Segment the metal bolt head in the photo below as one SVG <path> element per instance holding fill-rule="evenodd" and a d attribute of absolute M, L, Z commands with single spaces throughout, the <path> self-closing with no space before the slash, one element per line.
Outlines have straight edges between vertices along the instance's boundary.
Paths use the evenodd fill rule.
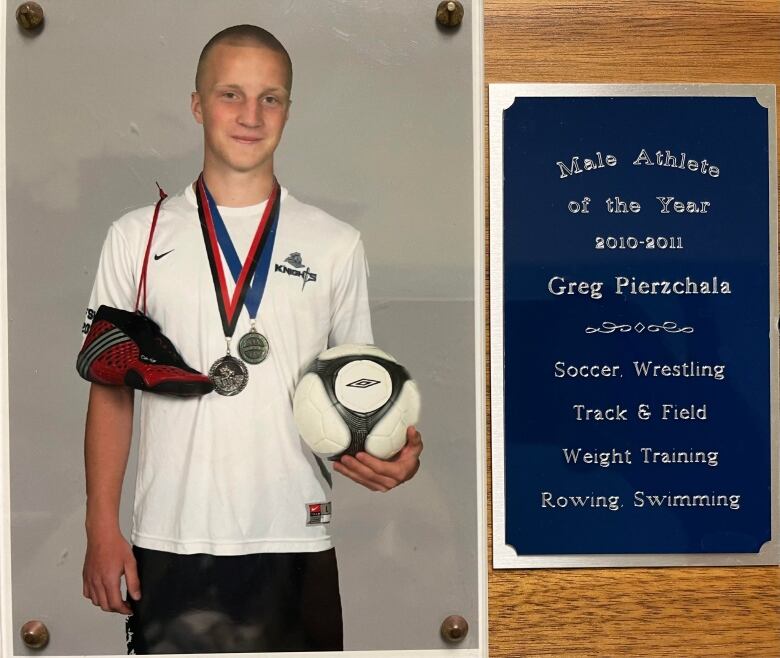
<path fill-rule="evenodd" d="M 40 621 L 36 620 L 32 620 L 25 623 L 21 629 L 21 638 L 27 648 L 34 649 L 42 649 L 48 645 L 50 637 L 47 627 Z"/>
<path fill-rule="evenodd" d="M 468 624 L 464 617 L 457 615 L 450 615 L 441 623 L 441 635 L 447 642 L 454 643 L 462 641 L 468 635 Z"/>
<path fill-rule="evenodd" d="M 437 6 L 436 19 L 439 24 L 446 27 L 456 27 L 461 24 L 464 14 L 464 9 L 462 3 L 457 0 L 444 0 Z"/>
<path fill-rule="evenodd" d="M 34 30 L 40 26 L 44 20 L 44 13 L 42 8 L 38 3 L 30 1 L 22 3 L 17 9 L 16 14 L 16 20 L 21 27 L 26 30 Z"/>

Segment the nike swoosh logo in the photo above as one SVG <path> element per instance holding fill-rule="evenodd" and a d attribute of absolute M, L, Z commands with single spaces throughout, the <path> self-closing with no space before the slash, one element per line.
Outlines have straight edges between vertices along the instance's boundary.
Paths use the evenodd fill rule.
<path fill-rule="evenodd" d="M 162 258 L 170 253 L 176 249 L 172 249 L 168 251 L 161 254 L 155 254 L 154 256 L 154 260 L 158 260 Z"/>

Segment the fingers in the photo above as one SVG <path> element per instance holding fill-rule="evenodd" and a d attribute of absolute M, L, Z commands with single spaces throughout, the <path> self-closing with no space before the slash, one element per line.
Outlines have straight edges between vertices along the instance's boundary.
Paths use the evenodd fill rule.
<path fill-rule="evenodd" d="M 131 610 L 126 602 L 122 598 L 119 580 L 117 579 L 116 581 L 105 585 L 108 607 L 107 611 L 125 614 L 131 614 Z"/>
<path fill-rule="evenodd" d="M 136 599 L 140 598 L 140 586 L 135 559 L 128 547 L 114 547 L 117 551 L 111 556 L 106 554 L 114 551 L 104 551 L 101 546 L 92 550 L 88 549 L 82 574 L 83 580 L 83 595 L 103 611 L 124 614 L 132 614 L 132 610 L 122 596 L 121 587 L 121 577 L 124 572 L 129 595 Z"/>
<path fill-rule="evenodd" d="M 409 426 L 406 433 L 407 441 L 406 443 L 396 456 L 389 461 L 391 462 L 409 460 L 418 460 L 423 450 L 423 445 L 421 435 L 414 426 Z"/>
<path fill-rule="evenodd" d="M 423 444 L 420 432 L 412 425 L 407 428 L 407 445 L 404 447 L 409 447 L 419 449 L 417 453 L 418 457 L 423 449 Z"/>
<path fill-rule="evenodd" d="M 334 463 L 334 470 L 373 491 L 384 492 L 396 486 L 398 482 L 380 474 L 376 473 L 353 457 L 349 456 L 344 456 L 338 461 Z"/>
<path fill-rule="evenodd" d="M 116 582 L 106 583 L 100 580 L 95 580 L 84 585 L 84 596 L 89 599 L 96 606 L 107 612 L 114 612 L 124 614 L 131 614 L 131 609 L 122 598 L 118 576 Z"/>
<path fill-rule="evenodd" d="M 355 457 L 360 467 L 392 481 L 394 487 L 406 480 L 406 474 L 410 467 L 408 463 L 410 458 L 399 455 L 391 461 L 379 459 L 365 452 L 359 452 Z"/>
<path fill-rule="evenodd" d="M 414 426 L 410 426 L 407 430 L 407 442 L 401 450 L 392 458 L 388 460 L 382 460 L 364 452 L 358 453 L 356 456 L 359 461 L 370 469 L 377 473 L 393 479 L 399 484 L 408 480 L 415 474 L 419 467 L 419 457 L 423 448 L 421 436 Z"/>
<path fill-rule="evenodd" d="M 140 583 L 137 570 L 137 566 L 135 558 L 131 555 L 126 561 L 124 567 L 125 580 L 129 596 L 136 601 L 141 599 L 141 592 Z"/>
<path fill-rule="evenodd" d="M 86 596 L 91 600 L 93 604 L 105 611 L 110 611 L 108 600 L 105 589 L 102 582 L 99 580 L 93 580 L 87 584 L 86 588 L 87 592 Z"/>
<path fill-rule="evenodd" d="M 421 435 L 413 425 L 406 429 L 407 443 L 397 455 L 389 460 L 383 460 L 363 452 L 359 452 L 355 457 L 345 456 L 338 461 L 334 463 L 334 470 L 371 490 L 384 492 L 396 487 L 414 476 L 419 468 L 419 457 L 423 448 Z"/>

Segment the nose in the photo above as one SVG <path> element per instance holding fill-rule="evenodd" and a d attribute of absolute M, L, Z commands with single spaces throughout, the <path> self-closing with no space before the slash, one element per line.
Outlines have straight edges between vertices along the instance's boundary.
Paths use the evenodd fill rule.
<path fill-rule="evenodd" d="M 238 122 L 243 126 L 250 128 L 260 127 L 263 123 L 263 109 L 259 101 L 247 100 L 242 105 L 241 110 L 238 116 Z"/>

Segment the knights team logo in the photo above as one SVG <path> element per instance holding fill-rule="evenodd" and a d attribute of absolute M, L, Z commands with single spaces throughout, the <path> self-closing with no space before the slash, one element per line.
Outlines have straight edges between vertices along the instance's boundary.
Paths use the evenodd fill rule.
<path fill-rule="evenodd" d="M 304 265 L 302 257 L 299 252 L 293 252 L 283 261 L 291 266 L 289 267 L 283 264 L 275 264 L 274 268 L 274 272 L 283 273 L 289 276 L 298 277 L 302 279 L 302 286 L 301 290 L 303 290 L 308 282 L 315 282 L 317 279 L 317 274 L 312 272 L 309 267 Z"/>
<path fill-rule="evenodd" d="M 303 264 L 301 254 L 298 252 L 293 252 L 286 258 L 284 262 L 288 263 L 294 268 L 302 268 Z"/>

